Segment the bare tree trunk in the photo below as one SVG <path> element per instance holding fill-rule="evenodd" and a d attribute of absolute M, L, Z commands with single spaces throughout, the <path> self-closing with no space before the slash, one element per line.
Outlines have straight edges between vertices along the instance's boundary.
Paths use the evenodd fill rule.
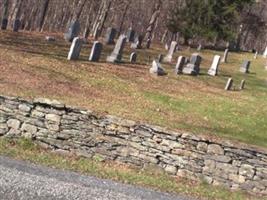
<path fill-rule="evenodd" d="M 163 34 L 161 39 L 161 43 L 165 43 L 168 33 L 168 30 L 169 29 L 165 30 L 164 34 Z"/>
<path fill-rule="evenodd" d="M 88 0 L 79 0 L 78 5 L 76 9 L 75 14 L 73 18 L 74 21 L 79 19 L 84 8 L 85 4 L 87 1 Z"/>
<path fill-rule="evenodd" d="M 150 45 L 152 38 L 156 23 L 160 14 L 161 4 L 162 6 L 162 0 L 158 0 L 156 4 L 155 3 L 155 8 L 153 13 L 150 19 L 150 21 L 148 27 L 146 31 L 145 38 L 147 43 L 146 46 L 148 48 L 150 48 Z"/>
<path fill-rule="evenodd" d="M 91 19 L 91 15 L 92 7 L 93 7 L 91 3 L 90 6 L 87 12 L 87 15 L 85 27 L 83 35 L 83 37 L 87 39 L 90 33 L 90 26 L 92 21 L 89 19 Z"/>
<path fill-rule="evenodd" d="M 40 31 L 42 31 L 45 19 L 47 13 L 48 7 L 50 0 L 45 0 L 45 2 L 44 2 L 40 17 L 39 30 Z"/>
<path fill-rule="evenodd" d="M 118 34 L 119 36 L 121 34 L 123 26 L 127 12 L 131 3 L 131 0 L 128 0 L 126 3 L 122 17 L 120 23 Z"/>
<path fill-rule="evenodd" d="M 7 19 L 8 18 L 8 14 L 9 0 L 4 0 L 3 7 L 2 19 L 0 20 Z"/>
<path fill-rule="evenodd" d="M 106 4 L 103 14 L 100 19 L 101 19 L 100 22 L 98 33 L 98 36 L 100 36 L 103 30 L 104 25 L 106 21 L 108 14 L 109 13 L 112 1 L 111 0 L 107 0 L 106 3 Z"/>
<path fill-rule="evenodd" d="M 101 9 L 100 9 L 98 14 L 95 20 L 95 22 L 92 30 L 93 36 L 96 40 L 100 34 L 101 35 L 106 20 L 111 6 L 111 0 L 103 0 L 102 2 Z"/>
<path fill-rule="evenodd" d="M 91 32 L 93 37 L 95 38 L 97 29 L 98 27 L 99 19 L 101 15 L 104 5 L 104 1 L 102 1 L 99 8 L 95 18 L 94 21 L 94 22 Z"/>

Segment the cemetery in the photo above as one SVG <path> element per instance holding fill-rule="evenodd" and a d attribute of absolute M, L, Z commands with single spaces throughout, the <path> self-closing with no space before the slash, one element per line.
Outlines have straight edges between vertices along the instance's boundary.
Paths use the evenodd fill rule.
<path fill-rule="evenodd" d="M 263 111 L 266 107 L 266 71 L 264 67 L 265 59 L 260 56 L 255 60 L 252 53 L 240 53 L 230 52 L 227 63 L 218 62 L 219 56 L 223 57 L 224 52 L 217 52 L 209 50 L 203 50 L 196 55 L 194 49 L 175 52 L 171 63 L 162 61 L 161 66 L 164 70 L 164 76 L 158 77 L 150 75 L 149 71 L 152 66 L 153 61 L 158 59 L 159 54 L 169 55 L 161 44 L 155 44 L 153 49 L 136 49 L 133 56 L 137 56 L 134 63 L 129 62 L 133 51 L 124 36 L 125 49 L 114 50 L 115 45 L 106 45 L 100 41 L 95 43 L 92 50 L 93 43 L 83 44 L 82 39 L 75 39 L 72 43 L 68 43 L 59 35 L 53 35 L 57 40 L 53 42 L 45 41 L 45 34 L 31 33 L 23 33 L 1 32 L 0 43 L 1 53 L 1 63 L 6 63 L 6 67 L 1 64 L 1 85 L 0 92 L 3 94 L 28 98 L 42 96 L 62 101 L 71 104 L 136 120 L 146 121 L 155 124 L 197 133 L 202 133 L 217 137 L 218 136 L 260 146 L 266 147 L 266 115 Z M 201 59 L 197 76 L 186 75 L 194 72 L 194 54 L 197 60 Z M 228 78 L 232 78 L 234 82 L 229 92 L 224 91 Z M 246 60 L 252 60 L 248 74 L 242 72 L 243 66 L 247 64 Z M 247 81 L 244 90 L 239 91 L 241 80 Z M 176 70 L 178 56 L 183 56 L 181 63 Z M 187 64 L 185 58 L 189 58 L 193 56 Z M 73 52 L 74 45 L 79 49 Z M 97 51 L 96 55 L 92 55 L 93 50 Z M 230 119 L 237 123 L 228 123 Z M 121 63 L 112 64 L 115 60 Z M 107 62 L 107 58 L 111 59 L 111 63 Z M 259 107 L 258 113 L 255 104 Z M 208 100 L 212 106 L 206 103 Z"/>
<path fill-rule="evenodd" d="M 200 40 L 181 42 L 179 34 L 172 34 L 166 42 L 153 39 L 154 19 L 157 15 L 157 5 L 151 18 L 145 35 L 133 26 L 133 21 L 127 28 L 117 27 L 107 24 L 100 27 L 103 19 L 107 18 L 104 11 L 109 8 L 110 4 L 103 4 L 103 11 L 98 13 L 99 18 L 93 26 L 93 30 L 81 32 L 85 22 L 81 23 L 78 14 L 68 24 L 64 32 L 35 31 L 21 30 L 25 23 L 16 17 L 11 23 L 5 18 L 1 19 L 0 42 L 0 145 L 3 138 L 16 139 L 26 138 L 43 148 L 57 152 L 62 155 L 83 157 L 88 159 L 97 158 L 104 162 L 120 163 L 139 168 L 154 166 L 164 171 L 168 176 L 185 178 L 191 181 L 204 182 L 210 185 L 246 192 L 253 195 L 267 195 L 267 61 L 267 49 L 238 50 L 237 44 L 233 49 L 231 42 L 217 48 Z"/>

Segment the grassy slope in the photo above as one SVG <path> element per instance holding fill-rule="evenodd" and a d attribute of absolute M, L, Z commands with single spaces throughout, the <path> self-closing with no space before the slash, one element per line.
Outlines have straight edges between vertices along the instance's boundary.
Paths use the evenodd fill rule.
<path fill-rule="evenodd" d="M 189 131 L 196 133 L 209 134 L 216 137 L 220 136 L 260 146 L 267 147 L 267 77 L 267 73 L 264 69 L 264 58 L 259 58 L 255 61 L 252 54 L 246 53 L 239 54 L 230 52 L 229 63 L 220 65 L 220 75 L 216 77 L 210 77 L 206 75 L 214 54 L 222 55 L 224 52 L 215 52 L 207 50 L 201 52 L 203 59 L 201 75 L 197 77 L 185 76 L 174 76 L 173 71 L 174 64 L 170 65 L 166 64 L 163 65 L 169 73 L 166 77 L 154 77 L 149 75 L 148 70 L 152 59 L 160 53 L 167 53 L 158 44 L 150 50 L 137 50 L 140 63 L 134 65 L 127 63 L 116 65 L 108 64 L 104 62 L 107 55 L 111 52 L 113 47 L 104 47 L 101 63 L 91 63 L 86 60 L 89 55 L 91 44 L 84 46 L 80 60 L 70 62 L 66 60 L 69 44 L 65 43 L 59 35 L 56 43 L 45 43 L 43 34 L 0 32 L 0 94 L 19 96 L 29 98 L 41 96 L 60 100 L 68 104 L 82 106 L 103 113 L 108 113 L 123 117 L 169 127 L 175 129 Z M 242 79 L 246 79 L 247 83 L 246 90 L 229 92 L 223 91 L 227 78 L 233 76 L 237 87 Z M 251 73 L 246 75 L 239 72 L 239 67 L 244 59 L 252 59 Z M 175 53 L 175 57 L 181 54 L 190 55 L 194 50 Z M 131 50 L 127 47 L 124 60 L 128 60 Z"/>

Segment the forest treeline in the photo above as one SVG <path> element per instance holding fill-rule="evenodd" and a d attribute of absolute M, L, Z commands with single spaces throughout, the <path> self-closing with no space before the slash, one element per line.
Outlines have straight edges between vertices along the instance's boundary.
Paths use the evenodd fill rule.
<path fill-rule="evenodd" d="M 20 19 L 21 23 L 21 29 L 32 31 L 65 32 L 70 23 L 75 20 L 79 20 L 81 27 L 81 34 L 85 37 L 91 36 L 95 38 L 104 35 L 106 28 L 111 27 L 116 28 L 119 35 L 131 27 L 137 32 L 145 37 L 145 40 L 151 39 L 159 41 L 163 43 L 169 43 L 173 40 L 179 40 L 180 43 L 192 45 L 196 45 L 200 44 L 215 47 L 231 45 L 237 50 L 247 50 L 256 49 L 261 52 L 266 47 L 267 41 L 267 0 L 0 0 L 1 20 L 8 19 L 8 26 L 11 27 L 16 19 Z"/>

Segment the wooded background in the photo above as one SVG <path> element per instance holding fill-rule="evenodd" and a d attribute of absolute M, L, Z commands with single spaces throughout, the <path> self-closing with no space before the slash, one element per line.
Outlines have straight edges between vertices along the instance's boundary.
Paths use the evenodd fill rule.
<path fill-rule="evenodd" d="M 137 32 L 144 35 L 145 39 L 150 38 L 155 41 L 159 41 L 163 43 L 169 43 L 173 40 L 180 40 L 180 43 L 195 45 L 200 43 L 209 45 L 215 47 L 230 41 L 234 41 L 240 49 L 245 50 L 257 49 L 259 51 L 263 51 L 267 44 L 267 0 L 236 0 L 232 1 L 228 0 L 220 0 L 216 1 L 212 0 L 0 0 L 1 19 L 8 18 L 10 28 L 16 18 L 21 20 L 21 28 L 28 31 L 65 32 L 70 23 L 75 19 L 79 20 L 82 29 L 81 34 L 85 37 L 91 36 L 95 38 L 104 34 L 107 27 L 113 27 L 117 29 L 119 34 L 124 32 L 131 27 Z M 232 37 L 221 37 L 226 34 L 226 30 L 231 32 Z M 194 32 L 189 34 L 190 30 Z"/>

